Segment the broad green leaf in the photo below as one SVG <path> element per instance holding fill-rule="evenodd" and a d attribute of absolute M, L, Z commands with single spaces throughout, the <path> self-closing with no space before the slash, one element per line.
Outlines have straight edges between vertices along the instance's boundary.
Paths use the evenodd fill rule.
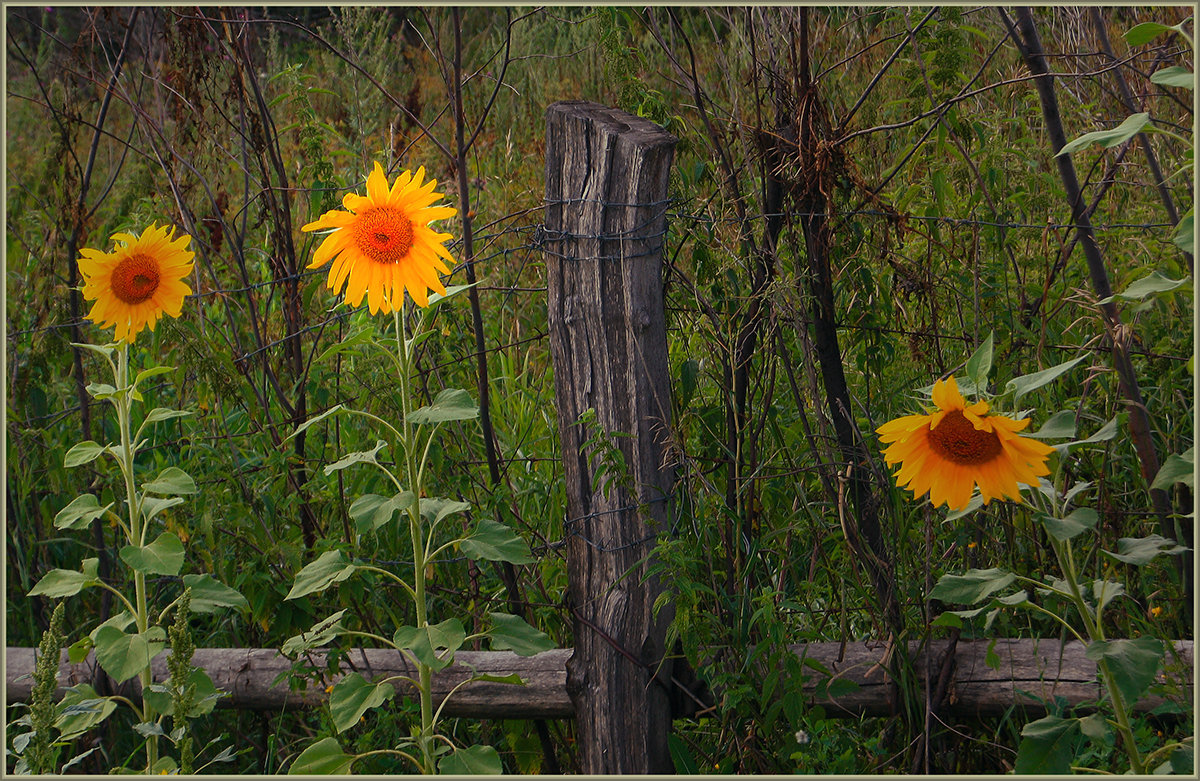
<path fill-rule="evenodd" d="M 177 575 L 182 567 L 185 553 L 182 543 L 176 535 L 170 532 L 163 532 L 149 545 L 142 547 L 127 545 L 120 550 L 120 558 L 133 569 L 144 574 Z"/>
<path fill-rule="evenodd" d="M 333 415 L 345 413 L 347 411 L 342 404 L 338 404 L 299 425 L 288 438 L 294 437 L 319 422 Z"/>
<path fill-rule="evenodd" d="M 1180 219 L 1172 236 L 1172 242 L 1182 251 L 1192 255 L 1196 254 L 1195 246 L 1194 215 L 1190 210 L 1185 216 Z"/>
<path fill-rule="evenodd" d="M 469 503 L 442 498 L 421 498 L 420 503 L 420 512 L 429 522 L 435 524 L 452 514 L 467 511 L 472 507 Z"/>
<path fill-rule="evenodd" d="M 1079 722 L 1081 733 L 1092 741 L 1107 745 L 1109 738 L 1113 733 L 1103 714 L 1095 713 L 1080 719 Z"/>
<path fill-rule="evenodd" d="M 942 614 L 942 616 L 950 615 L 962 619 L 970 619 L 986 611 L 1002 607 L 1007 607 L 1022 604 L 1028 601 L 1028 595 L 1023 589 L 1000 598 L 994 598 L 982 607 L 960 611 L 952 611 Z M 961 621 L 956 624 L 950 619 L 946 619 L 945 624 L 950 625 L 961 626 Z"/>
<path fill-rule="evenodd" d="M 505 525 L 490 519 L 480 519 L 472 536 L 461 543 L 461 552 L 470 558 L 494 561 L 506 561 L 515 564 L 525 564 L 536 563 L 537 559 L 531 555 L 527 542 Z"/>
<path fill-rule="evenodd" d="M 154 480 L 144 484 L 143 489 L 151 493 L 166 495 L 188 495 L 197 493 L 197 488 L 194 479 L 180 468 L 171 466 L 164 469 Z"/>
<path fill-rule="evenodd" d="M 340 623 L 343 616 L 347 611 L 343 609 L 320 621 L 307 631 L 292 637 L 285 641 L 280 650 L 285 657 L 292 657 L 310 650 L 327 644 L 335 637 L 345 631 L 345 627 Z"/>
<path fill-rule="evenodd" d="M 967 375 L 974 383 L 977 388 L 986 387 L 987 379 L 992 367 L 993 354 L 994 332 L 989 332 L 988 336 L 980 346 L 967 361 L 965 369 Z"/>
<path fill-rule="evenodd" d="M 1096 131 L 1085 134 L 1065 145 L 1055 157 L 1072 153 L 1093 144 L 1100 144 L 1106 148 L 1110 148 L 1120 145 L 1142 131 L 1150 121 L 1150 115 L 1144 112 L 1130 116 L 1118 126 L 1108 130 Z"/>
<path fill-rule="evenodd" d="M 409 413 L 408 422 L 419 425 L 473 419 L 479 416 L 479 409 L 468 392 L 461 389 L 444 389 L 435 398 L 431 405 L 422 407 Z"/>
<path fill-rule="evenodd" d="M 53 523 L 56 528 L 65 529 L 77 529 L 84 528 L 95 519 L 110 509 L 114 503 L 110 503 L 102 507 L 95 496 L 91 494 L 82 494 L 56 514 Z"/>
<path fill-rule="evenodd" d="M 518 616 L 502 613 L 490 613 L 495 623 L 489 633 L 492 650 L 510 650 L 521 656 L 528 656 L 554 649 L 555 645 L 548 636 L 531 626 Z"/>
<path fill-rule="evenodd" d="M 66 597 L 75 595 L 85 588 L 101 584 L 97 575 L 99 558 L 90 558 L 84 560 L 80 571 L 57 569 L 52 570 L 42 577 L 27 596 L 45 596 L 53 599 Z"/>
<path fill-rule="evenodd" d="M 1020 398 L 1024 395 L 1051 382 L 1085 360 L 1089 357 L 1084 355 L 1041 371 L 1010 379 L 1006 384 L 1005 393 L 1014 392 L 1014 404 L 1018 403 Z"/>
<path fill-rule="evenodd" d="M 393 697 L 395 692 L 392 684 L 385 682 L 374 684 L 370 683 L 357 672 L 353 672 L 343 678 L 334 686 L 329 699 L 330 712 L 336 729 L 340 733 L 356 725 L 367 710 L 378 707 Z"/>
<path fill-rule="evenodd" d="M 454 653 L 460 648 L 466 637 L 465 629 L 459 619 L 451 618 L 437 624 L 420 628 L 408 626 L 397 628 L 392 641 L 398 648 L 410 650 L 419 661 L 437 670 L 443 669 L 453 662 Z"/>
<path fill-rule="evenodd" d="M 93 729 L 115 711 L 119 705 L 112 698 L 100 697 L 90 684 L 80 683 L 67 689 L 63 697 L 56 706 L 55 728 L 60 732 L 59 740 L 69 741 Z"/>
<path fill-rule="evenodd" d="M 1125 33 L 1124 37 L 1128 45 L 1132 47 L 1142 45 L 1165 33 L 1172 32 L 1174 28 L 1155 22 L 1147 22 L 1136 25 Z"/>
<path fill-rule="evenodd" d="M 1079 732 L 1079 719 L 1063 719 L 1057 716 L 1048 716 L 1025 725 L 1014 768 L 1015 774 L 1027 774 L 1044 775 L 1069 773 Z"/>
<path fill-rule="evenodd" d="M 441 294 L 431 291 L 428 297 L 428 306 L 431 307 L 463 292 L 479 284 L 478 281 L 474 283 L 463 285 L 454 285 L 446 287 L 446 294 Z"/>
<path fill-rule="evenodd" d="M 192 416 L 196 412 L 189 410 L 177 410 L 165 408 L 155 408 L 148 413 L 142 424 L 143 426 L 158 422 L 165 420 Z"/>
<path fill-rule="evenodd" d="M 1181 746 L 1171 753 L 1169 760 L 1170 771 L 1178 775 L 1194 775 L 1195 771 L 1194 756 L 1194 748 L 1191 746 Z"/>
<path fill-rule="evenodd" d="M 297 574 L 293 587 L 285 598 L 286 600 L 296 599 L 309 594 L 322 591 L 332 584 L 346 580 L 358 567 L 348 561 L 341 550 L 325 551 L 317 560 L 307 565 Z"/>
<path fill-rule="evenodd" d="M 1157 71 L 1151 75 L 1150 81 L 1155 84 L 1165 86 L 1189 89 L 1194 89 L 1195 79 L 1195 74 L 1182 66 L 1171 66 Z"/>
<path fill-rule="evenodd" d="M 1062 410 L 1051 416 L 1038 431 L 1024 434 L 1024 436 L 1040 439 L 1064 438 L 1073 437 L 1075 433 L 1075 423 L 1076 413 L 1069 410 Z"/>
<path fill-rule="evenodd" d="M 964 604 L 973 604 L 1008 586 L 1015 581 L 1015 575 L 1002 569 L 993 568 L 984 570 L 972 569 L 962 575 L 944 574 L 929 595 L 929 599 L 937 599 L 944 602 Z"/>
<path fill-rule="evenodd" d="M 1054 447 L 1069 451 L 1083 445 L 1109 441 L 1116 437 L 1128 414 L 1122 412 L 1108 422 L 1088 438 L 1060 444 Z"/>
<path fill-rule="evenodd" d="M 982 507 L 982 497 L 979 493 L 975 493 L 968 502 L 967 506 L 959 510 L 949 512 L 943 522 L 949 522 L 960 519 Z"/>
<path fill-rule="evenodd" d="M 87 393 L 95 398 L 101 400 L 115 397 L 119 395 L 123 395 L 123 393 L 118 391 L 116 387 L 112 385 L 104 383 L 91 383 L 86 386 Z"/>
<path fill-rule="evenodd" d="M 77 664 L 85 660 L 88 654 L 94 646 L 94 642 L 90 636 L 85 636 L 68 647 L 68 657 L 72 664 Z"/>
<path fill-rule="evenodd" d="M 1119 299 L 1130 301 L 1140 301 L 1150 296 L 1175 291 L 1183 287 L 1191 285 L 1191 280 L 1186 278 L 1175 280 L 1169 278 L 1156 271 L 1151 271 L 1147 276 L 1135 281 L 1128 286 L 1124 292 L 1118 293 L 1101 300 L 1098 304 L 1106 304 Z"/>
<path fill-rule="evenodd" d="M 1091 481 L 1081 481 L 1074 484 L 1071 488 L 1067 490 L 1064 497 L 1064 501 L 1068 503 L 1072 502 L 1075 497 L 1092 486 Z"/>
<path fill-rule="evenodd" d="M 329 737 L 318 741 L 303 751 L 296 759 L 289 770 L 290 775 L 345 775 L 351 773 L 351 767 L 358 756 L 344 753 L 335 738 Z"/>
<path fill-rule="evenodd" d="M 443 758 L 438 764 L 438 772 L 442 775 L 473 775 L 480 774 L 495 775 L 503 772 L 500 756 L 493 746 L 475 745 L 467 748 L 456 748 L 453 753 Z"/>
<path fill-rule="evenodd" d="M 1107 641 L 1092 641 L 1084 652 L 1087 658 L 1099 664 L 1102 659 L 1113 679 L 1109 683 L 1116 686 L 1126 702 L 1131 704 L 1141 697 L 1153 682 L 1160 663 L 1166 651 L 1161 640 L 1150 636 L 1144 636 L 1134 639 L 1123 639 Z"/>
<path fill-rule="evenodd" d="M 145 495 L 142 499 L 142 513 L 145 520 L 148 521 L 157 515 L 162 511 L 181 504 L 185 501 L 182 497 L 176 496 L 165 498 L 161 498 Z"/>
<path fill-rule="evenodd" d="M 1181 482 L 1194 489 L 1195 468 L 1194 461 L 1194 446 L 1183 453 L 1170 455 L 1163 464 L 1151 485 L 1152 489 L 1169 490 L 1176 482 Z"/>
<path fill-rule="evenodd" d="M 361 535 L 376 530 L 391 521 L 397 511 L 401 511 L 408 508 L 416 498 L 412 491 L 403 491 L 391 497 L 385 497 L 373 494 L 365 494 L 354 501 L 349 509 L 349 515 L 355 523 L 357 530 Z"/>
<path fill-rule="evenodd" d="M 1094 528 L 1100 518 L 1094 509 L 1088 508 L 1077 508 L 1065 517 L 1060 519 L 1045 515 L 1039 515 L 1038 519 L 1053 538 L 1061 542 L 1068 540 L 1089 529 Z"/>
<path fill-rule="evenodd" d="M 160 366 L 155 366 L 140 371 L 136 376 L 133 384 L 135 387 L 141 384 L 141 382 L 147 379 L 174 371 L 176 367 Z"/>
<path fill-rule="evenodd" d="M 110 359 L 115 351 L 111 345 L 96 345 L 85 343 L 80 343 L 70 342 L 71 346 L 88 350 Z"/>
<path fill-rule="evenodd" d="M 1113 559 L 1136 566 L 1142 566 L 1148 563 L 1160 555 L 1172 555 L 1186 552 L 1188 548 L 1178 544 L 1173 540 L 1166 539 L 1157 534 L 1142 538 L 1122 538 L 1118 540 L 1118 553 L 1113 553 L 1102 549 L 1101 553 Z"/>
<path fill-rule="evenodd" d="M 503 676 L 488 674 L 481 674 L 473 675 L 470 680 L 480 682 L 500 683 L 523 686 L 527 685 L 518 673 L 513 673 Z"/>
<path fill-rule="evenodd" d="M 149 666 L 151 661 L 165 646 L 165 631 L 160 627 L 152 627 L 144 634 L 128 634 L 112 626 L 103 626 L 98 629 L 94 636 L 96 661 L 118 684 L 132 678 Z"/>
<path fill-rule="evenodd" d="M 1096 579 L 1092 585 L 1092 592 L 1097 602 L 1097 610 L 1102 609 L 1115 598 L 1124 594 L 1124 588 L 1122 583 L 1112 581 Z"/>
<path fill-rule="evenodd" d="M 249 610 L 249 604 L 245 597 L 236 590 L 218 581 L 208 574 L 189 574 L 182 577 L 185 588 L 191 588 L 190 610 L 196 613 L 211 613 L 224 608 L 233 608 L 241 610 Z"/>
<path fill-rule="evenodd" d="M 91 440 L 87 440 L 76 444 L 68 450 L 64 457 L 64 467 L 71 468 L 91 462 L 105 452 L 106 448 Z"/>
<path fill-rule="evenodd" d="M 382 440 L 377 440 L 375 447 L 371 450 L 352 453 L 348 454 L 338 461 L 324 467 L 324 474 L 328 475 L 358 463 L 366 463 L 377 464 L 376 456 L 380 450 L 387 446 L 386 442 Z"/>

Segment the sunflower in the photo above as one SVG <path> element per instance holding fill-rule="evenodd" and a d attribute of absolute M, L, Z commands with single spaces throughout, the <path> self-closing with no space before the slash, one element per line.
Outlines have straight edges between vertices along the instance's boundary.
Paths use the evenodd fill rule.
<path fill-rule="evenodd" d="M 111 239 L 117 243 L 112 252 L 106 253 L 88 248 L 81 249 L 78 267 L 85 281 L 82 290 L 85 299 L 96 302 L 86 317 L 102 327 L 116 326 L 115 339 L 132 343 L 139 332 L 146 327 L 154 329 L 157 321 L 164 313 L 176 318 L 180 315 L 184 298 L 192 291 L 182 280 L 192 270 L 194 253 L 186 250 L 192 236 L 183 233 L 175 239 L 174 228 L 158 227 L 153 223 L 140 236 L 124 233 L 115 233 Z"/>
<path fill-rule="evenodd" d="M 358 307 L 366 294 L 371 314 L 388 313 L 401 307 L 405 290 L 420 307 L 428 306 L 428 292 L 447 293 L 437 273 L 450 273 L 443 259 L 453 265 L 454 259 L 442 244 L 452 236 L 434 231 L 428 224 L 432 221 L 451 217 L 458 213 L 456 208 L 430 205 L 444 196 L 435 192 L 436 179 L 422 184 L 426 170 L 421 166 L 414 175 L 408 171 L 401 173 L 390 189 L 382 166 L 377 161 L 367 180 L 367 196 L 349 193 L 344 196 L 343 205 L 346 211 L 332 210 L 302 228 L 302 232 L 334 228 L 318 247 L 308 268 L 318 268 L 333 259 L 328 278 L 328 288 L 336 290 L 345 285 L 345 302 Z"/>
<path fill-rule="evenodd" d="M 1031 419 L 1016 420 L 1000 415 L 988 415 L 988 403 L 982 401 L 968 406 L 958 389 L 955 378 L 934 384 L 932 399 L 938 410 L 929 414 L 903 416 L 876 429 L 882 442 L 891 444 L 883 453 L 888 465 L 902 464 L 895 477 L 899 486 L 911 490 L 916 498 L 927 493 L 935 507 L 945 503 L 952 510 L 965 509 L 977 484 L 985 505 L 993 499 L 1009 498 L 1021 502 L 1019 483 L 1034 485 L 1039 477 L 1050 473 L 1045 461 L 1054 448 L 1042 443 L 1016 434 L 1029 425 Z"/>

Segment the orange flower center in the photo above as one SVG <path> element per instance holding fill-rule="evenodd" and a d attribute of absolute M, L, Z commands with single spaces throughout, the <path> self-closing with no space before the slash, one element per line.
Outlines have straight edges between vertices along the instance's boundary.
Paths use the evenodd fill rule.
<path fill-rule="evenodd" d="M 407 257 L 412 246 L 414 237 L 412 222 L 401 209 L 390 206 L 378 206 L 365 211 L 359 215 L 354 227 L 354 237 L 357 248 L 364 254 L 376 262 L 386 264 L 398 263 Z"/>
<path fill-rule="evenodd" d="M 123 302 L 130 305 L 139 304 L 151 298 L 160 285 L 160 268 L 153 258 L 143 254 L 133 254 L 121 261 L 111 274 L 111 287 L 114 294 Z"/>
<path fill-rule="evenodd" d="M 1002 446 L 998 437 L 994 432 L 977 430 L 972 423 L 958 409 L 947 413 L 934 429 L 929 431 L 929 442 L 932 450 L 946 460 L 962 465 L 978 465 L 990 461 L 1002 452 Z"/>

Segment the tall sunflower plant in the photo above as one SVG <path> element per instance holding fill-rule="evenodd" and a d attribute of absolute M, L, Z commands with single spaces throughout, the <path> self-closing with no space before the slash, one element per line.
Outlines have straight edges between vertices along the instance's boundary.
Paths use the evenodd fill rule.
<path fill-rule="evenodd" d="M 1192 753 L 1191 743 L 1169 743 L 1143 757 L 1134 737 L 1131 721 L 1132 705 L 1150 689 L 1165 658 L 1164 641 L 1146 634 L 1135 639 L 1109 639 L 1102 620 L 1106 607 L 1125 593 L 1123 583 L 1085 577 L 1084 566 L 1091 557 L 1081 536 L 1094 532 L 1100 516 L 1081 502 L 1092 484 L 1083 480 L 1066 487 L 1065 459 L 1074 449 L 1116 438 L 1124 415 L 1119 415 L 1086 439 L 1075 439 L 1075 411 L 1061 411 L 1051 415 L 1035 433 L 1021 434 L 1033 421 L 1019 410 L 1024 396 L 1068 373 L 1088 357 L 1082 356 L 1046 369 L 1009 380 L 1000 395 L 987 394 L 994 339 L 991 334 L 966 363 L 964 378 L 950 377 L 924 389 L 933 405 L 923 414 L 902 416 L 877 428 L 887 465 L 896 467 L 896 485 L 949 510 L 946 521 L 954 521 L 997 499 L 1028 506 L 1031 519 L 1042 528 L 1059 570 L 1038 578 L 993 568 L 942 575 L 928 598 L 975 608 L 945 612 L 932 623 L 936 626 L 961 627 L 964 621 L 985 614 L 988 628 L 1002 609 L 1027 609 L 1049 617 L 1061 625 L 1066 635 L 1085 644 L 1087 658 L 1095 661 L 1113 719 L 1098 713 L 1074 719 L 1051 715 L 1025 725 L 1015 767 L 1017 773 L 1069 773 L 1076 743 L 1081 735 L 1101 745 L 1112 745 L 1117 735 L 1133 773 L 1168 772 Z M 1142 567 L 1161 555 L 1181 554 L 1186 548 L 1159 535 L 1119 539 L 1116 552 L 1100 550 L 1102 556 L 1111 561 Z M 1031 591 L 1047 598 L 1045 604 L 1067 606 L 1058 612 L 1028 598 Z M 969 403 L 963 391 L 979 399 Z M 1047 440 L 1070 440 L 1052 446 Z"/>
<path fill-rule="evenodd" d="M 117 441 L 103 444 L 89 440 L 73 445 L 64 455 L 64 467 L 78 468 L 109 456 L 117 466 L 121 486 L 112 492 L 82 493 L 59 511 L 52 522 L 60 530 L 83 530 L 100 518 L 119 530 L 124 542 L 118 558 L 132 572 L 132 595 L 100 575 L 98 557 L 84 558 L 79 570 L 52 569 L 35 584 L 29 595 L 61 600 L 95 587 L 112 593 L 120 610 L 69 647 L 69 659 L 79 663 L 90 653 L 117 685 L 137 678 L 140 703 L 119 695 L 100 697 L 88 683 L 74 685 L 59 703 L 53 725 L 43 720 L 42 729 L 56 729 L 55 746 L 60 748 L 106 719 L 123 703 L 137 715 L 136 731 L 145 738 L 145 773 L 193 772 L 191 753 L 184 768 L 158 750 L 160 737 L 175 745 L 190 745 L 185 720 L 211 712 L 220 694 L 205 671 L 190 666 L 191 652 L 174 664 L 177 671 L 187 662 L 190 673 L 155 682 L 151 661 L 168 646 L 168 617 L 190 598 L 190 612 L 210 612 L 225 608 L 249 609 L 246 599 L 208 574 L 182 574 L 186 556 L 184 541 L 163 522 L 167 512 L 198 492 L 195 480 L 179 466 L 166 466 L 148 481 L 137 459 L 156 423 L 192 416 L 192 411 L 155 407 L 139 417 L 137 410 L 148 380 L 172 371 L 173 367 L 151 366 L 136 371 L 130 350 L 140 333 L 153 330 L 163 316 L 179 317 L 190 289 L 184 280 L 193 267 L 193 253 L 187 249 L 192 237 L 153 223 L 140 234 L 115 233 L 111 252 L 83 248 L 77 263 L 84 281 L 81 291 L 85 299 L 95 302 L 86 317 L 103 328 L 114 328 L 114 341 L 104 344 L 74 343 L 75 347 L 98 354 L 113 376 L 112 383 L 90 383 L 86 389 L 93 399 L 110 404 L 116 417 Z M 147 580 L 150 576 L 177 582 L 182 588 L 155 590 L 176 597 L 157 608 Z M 179 687 L 193 687 L 187 713 L 174 713 Z M 167 732 L 163 726 L 168 715 L 178 727 Z"/>
<path fill-rule="evenodd" d="M 429 460 L 432 444 L 445 427 L 475 421 L 480 411 L 468 392 L 453 388 L 443 390 L 428 404 L 418 406 L 415 384 L 415 349 L 433 330 L 428 324 L 436 307 L 467 287 L 446 287 L 440 279 L 455 261 L 445 244 L 452 234 L 437 232 L 430 223 L 457 215 L 456 208 L 433 205 L 444 196 L 436 191 L 436 180 L 425 181 L 425 170 L 403 171 L 392 184 L 377 161 L 366 181 L 366 195 L 347 193 L 341 210 L 330 210 L 300 229 L 306 232 L 327 231 L 308 268 L 330 265 L 327 287 L 342 292 L 342 303 L 359 308 L 365 300 L 371 316 L 391 314 L 391 336 L 384 341 L 373 330 L 354 332 L 325 354 L 374 347 L 395 373 L 402 414 L 399 421 L 389 421 L 372 413 L 338 404 L 297 426 L 292 436 L 337 416 L 363 417 L 379 434 L 372 448 L 348 454 L 323 468 L 325 475 L 363 464 L 379 473 L 385 493 L 357 496 L 348 509 L 360 537 L 390 530 L 409 541 L 412 561 L 399 570 L 354 555 L 353 545 L 327 551 L 298 571 L 287 600 L 318 594 L 358 573 L 397 587 L 410 600 L 412 623 L 397 626 L 390 637 L 353 629 L 347 610 L 339 610 L 283 644 L 283 654 L 293 657 L 341 638 L 357 638 L 398 651 L 408 662 L 412 673 L 370 681 L 356 671 L 340 677 L 329 691 L 329 711 L 336 733 L 343 734 L 397 695 L 397 685 L 419 702 L 420 724 L 395 747 L 350 755 L 333 735 L 313 742 L 296 758 L 289 771 L 294 774 L 349 772 L 357 761 L 372 756 L 393 757 L 421 773 L 500 773 L 503 766 L 493 746 L 459 746 L 438 729 L 445 704 L 458 688 L 479 681 L 521 684 L 520 676 L 470 675 L 435 703 L 433 675 L 454 663 L 456 653 L 471 641 L 488 638 L 492 649 L 532 655 L 555 647 L 548 637 L 515 615 L 494 612 L 489 629 L 469 635 L 459 617 L 434 618 L 427 586 L 435 566 L 452 556 L 520 564 L 536 563 L 526 542 L 508 527 L 490 519 L 478 519 L 469 533 L 461 534 L 446 520 L 470 510 L 468 502 L 426 496 L 432 478 Z"/>

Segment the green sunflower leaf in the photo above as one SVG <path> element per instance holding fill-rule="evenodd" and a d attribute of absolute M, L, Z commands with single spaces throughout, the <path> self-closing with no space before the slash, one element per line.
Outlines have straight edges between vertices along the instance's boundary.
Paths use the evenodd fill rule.
<path fill-rule="evenodd" d="M 382 440 L 377 440 L 375 447 L 371 450 L 351 453 L 334 463 L 324 467 L 324 474 L 328 475 L 358 463 L 365 463 L 378 464 L 376 457 L 379 451 L 386 447 L 387 443 Z"/>
<path fill-rule="evenodd" d="M 1174 555 L 1186 552 L 1189 548 L 1156 534 L 1143 538 L 1122 538 L 1118 540 L 1118 552 L 1114 553 L 1101 549 L 1101 553 L 1115 560 L 1136 566 L 1143 566 L 1151 561 L 1159 555 Z"/>
<path fill-rule="evenodd" d="M 492 650 L 510 650 L 521 656 L 531 656 L 546 651 L 554 649 L 555 645 L 546 634 L 539 631 L 517 616 L 503 613 L 490 613 L 495 622 L 493 627 L 488 633 L 491 639 Z"/>
<path fill-rule="evenodd" d="M 445 389 L 438 394 L 430 405 L 422 407 L 409 413 L 408 422 L 418 425 L 473 419 L 478 417 L 479 409 L 468 392 L 461 389 Z"/>
<path fill-rule="evenodd" d="M 349 775 L 357 756 L 344 753 L 335 738 L 329 737 L 320 740 L 306 748 L 296 759 L 289 770 L 289 774 L 296 775 Z"/>
<path fill-rule="evenodd" d="M 219 609 L 232 608 L 242 610 L 249 610 L 249 602 L 240 592 L 218 581 L 209 574 L 187 574 L 182 577 L 184 587 L 192 589 L 190 610 L 197 613 L 212 613 Z"/>
<path fill-rule="evenodd" d="M 164 469 L 154 480 L 147 483 L 143 486 L 144 490 L 151 493 L 166 495 L 189 495 L 198 493 L 194 479 L 180 468 L 171 466 Z"/>
<path fill-rule="evenodd" d="M 479 774 L 494 775 L 501 774 L 503 770 L 501 759 L 496 749 L 491 746 L 475 745 L 467 748 L 457 748 L 449 755 L 443 758 L 438 764 L 438 773 L 444 775 L 474 775 Z"/>
<path fill-rule="evenodd" d="M 104 453 L 107 448 L 93 441 L 90 440 L 78 443 L 69 449 L 64 457 L 64 467 L 71 468 L 85 464 L 94 460 Z"/>
<path fill-rule="evenodd" d="M 1144 636 L 1134 639 L 1122 639 L 1107 641 L 1092 641 L 1084 652 L 1087 658 L 1098 663 L 1104 661 L 1112 678 L 1108 683 L 1115 686 L 1127 703 L 1133 703 L 1146 692 L 1152 683 L 1166 649 L 1161 640 L 1151 636 Z"/>
<path fill-rule="evenodd" d="M 357 566 L 349 562 L 341 550 L 332 550 L 324 553 L 316 560 L 303 567 L 297 575 L 292 588 L 284 600 L 296 599 L 325 589 L 333 584 L 346 580 L 357 570 Z"/>
<path fill-rule="evenodd" d="M 151 660 L 165 648 L 166 632 L 160 627 L 151 627 L 145 634 L 128 634 L 113 626 L 101 626 L 94 635 L 96 660 L 117 684 L 137 675 L 150 664 Z"/>
<path fill-rule="evenodd" d="M 95 496 L 91 494 L 83 494 L 75 499 L 56 514 L 53 523 L 56 528 L 65 529 L 75 529 L 84 528 L 95 519 L 110 509 L 114 503 L 110 503 L 102 507 Z"/>
<path fill-rule="evenodd" d="M 1009 380 L 1005 388 L 1005 393 L 1013 392 L 1014 396 L 1014 407 L 1018 404 L 1021 397 L 1034 390 L 1044 386 L 1056 379 L 1087 359 L 1088 355 L 1084 355 L 1041 371 L 1020 376 Z"/>
<path fill-rule="evenodd" d="M 973 604 L 1012 584 L 1016 578 L 1014 574 L 997 568 L 983 570 L 971 569 L 962 575 L 944 574 L 929 595 L 929 599 L 937 599 L 944 602 L 963 604 Z"/>
<path fill-rule="evenodd" d="M 329 699 L 330 715 L 339 734 L 356 725 L 367 710 L 378 707 L 393 697 L 395 693 L 394 687 L 390 683 L 384 682 L 373 684 L 369 682 L 359 673 L 353 672 L 340 680 L 333 688 Z"/>
<path fill-rule="evenodd" d="M 119 552 L 120 558 L 133 569 L 144 574 L 177 575 L 182 567 L 185 555 L 184 548 L 179 538 L 171 532 L 162 532 L 153 542 L 145 546 L 126 545 Z"/>
<path fill-rule="evenodd" d="M 471 558 L 493 561 L 505 561 L 515 564 L 528 564 L 537 562 L 536 557 L 532 556 L 527 542 L 506 525 L 487 518 L 480 519 L 472 536 L 462 542 L 460 547 L 463 554 Z"/>

